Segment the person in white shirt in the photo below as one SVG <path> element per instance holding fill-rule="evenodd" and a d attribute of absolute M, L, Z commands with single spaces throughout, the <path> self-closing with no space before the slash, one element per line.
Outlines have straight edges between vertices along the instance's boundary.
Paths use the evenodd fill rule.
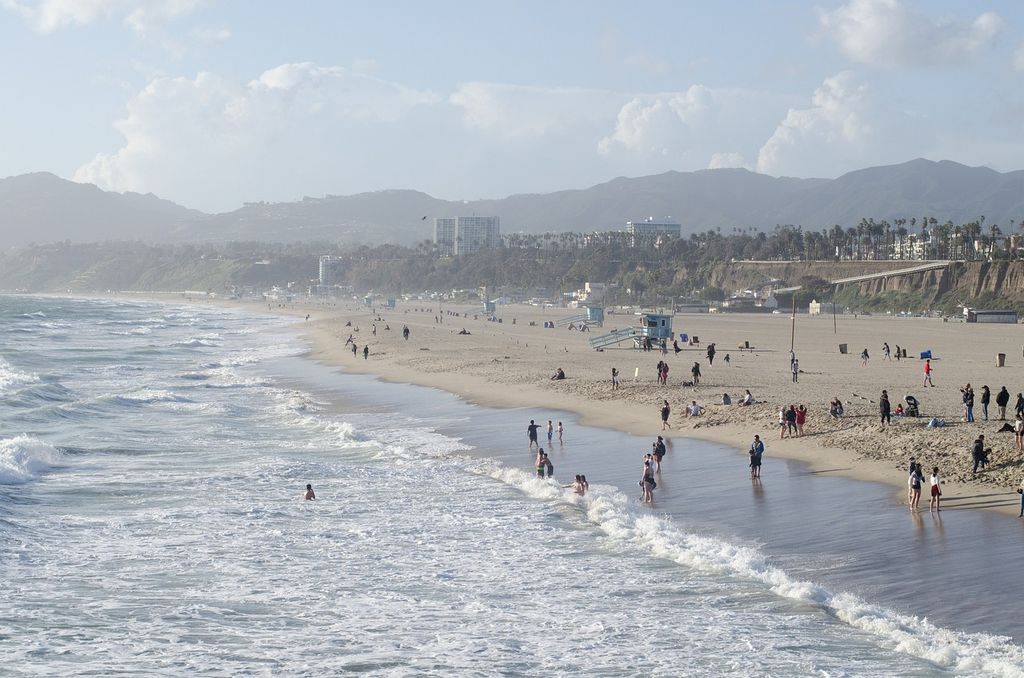
<path fill-rule="evenodd" d="M 692 401 L 691 405 L 687 406 L 687 415 L 691 417 L 697 417 L 701 416 L 705 413 L 705 409 L 697 404 L 696 401 Z"/>
<path fill-rule="evenodd" d="M 933 467 L 930 481 L 931 485 L 929 510 L 940 511 L 939 507 L 941 494 L 941 481 L 938 467 Z"/>
<path fill-rule="evenodd" d="M 748 406 L 754 404 L 754 399 L 749 389 L 745 390 L 745 394 L 740 403 L 741 406 Z"/>
<path fill-rule="evenodd" d="M 1015 445 L 1017 450 L 1024 451 L 1024 418 L 1018 413 L 1014 424 L 1015 440 Z"/>

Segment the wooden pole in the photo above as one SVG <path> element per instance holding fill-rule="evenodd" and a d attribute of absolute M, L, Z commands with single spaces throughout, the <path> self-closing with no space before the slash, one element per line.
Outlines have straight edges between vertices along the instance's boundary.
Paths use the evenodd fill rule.
<path fill-rule="evenodd" d="M 791 309 L 791 355 L 794 351 L 795 341 L 795 305 L 797 293 L 794 289 L 792 294 Z"/>
<path fill-rule="evenodd" d="M 832 310 L 834 330 L 834 334 L 837 334 L 837 326 L 835 306 L 835 300 L 834 302 L 835 297 L 838 293 L 838 285 L 836 285 L 833 296 L 832 305 Z"/>

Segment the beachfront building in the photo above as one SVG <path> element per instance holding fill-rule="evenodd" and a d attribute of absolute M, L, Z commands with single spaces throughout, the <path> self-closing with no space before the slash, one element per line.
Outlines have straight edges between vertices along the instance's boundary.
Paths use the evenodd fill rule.
<path fill-rule="evenodd" d="M 844 307 L 841 306 L 832 302 L 819 302 L 813 299 L 808 305 L 808 315 L 813 316 L 825 314 L 830 315 L 844 313 Z"/>
<path fill-rule="evenodd" d="M 1018 323 L 1018 315 L 1016 311 L 1005 309 L 979 309 L 964 307 L 963 312 L 966 322 L 971 323 L 999 323 L 1014 324 Z"/>
<path fill-rule="evenodd" d="M 497 248 L 501 246 L 499 216 L 469 216 L 467 217 L 440 217 L 434 219 L 434 241 L 441 256 L 455 256 L 473 253 L 485 249 Z"/>
<path fill-rule="evenodd" d="M 654 240 L 656 244 L 666 240 L 677 239 L 681 236 L 681 224 L 667 220 L 655 221 L 652 216 L 642 221 L 627 221 L 626 230 L 630 237 L 630 247 L 636 247 L 638 240 Z"/>

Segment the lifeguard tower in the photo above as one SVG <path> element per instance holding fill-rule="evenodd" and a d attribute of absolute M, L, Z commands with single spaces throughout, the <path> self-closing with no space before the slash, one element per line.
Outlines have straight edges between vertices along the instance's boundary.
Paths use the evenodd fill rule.
<path fill-rule="evenodd" d="M 580 312 L 574 315 L 565 317 L 555 321 L 556 326 L 566 326 L 570 324 L 581 324 L 585 323 L 589 325 L 594 324 L 602 327 L 604 319 L 604 308 L 600 306 L 587 306 L 579 308 Z"/>
<path fill-rule="evenodd" d="M 672 314 L 640 312 L 640 325 L 613 331 L 590 339 L 590 346 L 596 350 L 632 339 L 636 348 L 642 347 L 644 338 L 650 338 L 651 342 L 670 341 L 674 338 Z"/>
<path fill-rule="evenodd" d="M 483 304 L 483 311 L 485 314 L 492 315 L 496 312 L 496 302 L 492 301 L 485 301 Z"/>

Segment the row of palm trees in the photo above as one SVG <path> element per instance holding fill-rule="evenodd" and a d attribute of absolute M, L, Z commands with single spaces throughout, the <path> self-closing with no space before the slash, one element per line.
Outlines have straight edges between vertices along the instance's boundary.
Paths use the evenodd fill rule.
<path fill-rule="evenodd" d="M 1018 251 L 1024 244 L 1024 235 L 1017 235 L 1016 229 L 1024 230 L 1024 219 L 1010 221 L 1010 228 L 1006 233 L 996 224 L 985 225 L 985 216 L 966 223 L 941 222 L 931 215 L 919 218 L 899 218 L 892 221 L 864 218 L 855 226 L 844 228 L 839 225 L 817 231 L 782 225 L 769 234 L 752 229 L 733 228 L 730 235 L 722 235 L 721 228 L 692 234 L 681 242 L 658 236 L 635 237 L 623 232 L 597 232 L 588 234 L 572 232 L 535 234 L 511 233 L 502 236 L 504 246 L 512 248 L 551 250 L 576 250 L 598 246 L 678 248 L 682 243 L 702 249 L 713 247 L 722 256 L 732 259 L 769 259 L 792 258 L 822 260 L 925 260 L 932 259 L 965 260 L 1018 259 Z"/>

